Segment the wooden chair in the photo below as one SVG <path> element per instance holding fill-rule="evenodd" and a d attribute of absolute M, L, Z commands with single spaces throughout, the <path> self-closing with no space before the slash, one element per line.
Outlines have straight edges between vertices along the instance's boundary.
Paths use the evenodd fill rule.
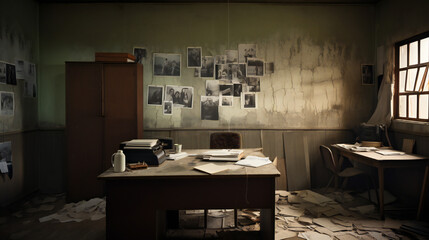
<path fill-rule="evenodd" d="M 324 165 L 332 174 L 332 176 L 327 184 L 326 189 L 331 185 L 332 182 L 335 178 L 335 188 L 337 188 L 339 178 L 344 178 L 342 188 L 345 188 L 348 178 L 351 177 L 361 175 L 366 175 L 368 179 L 367 185 L 368 187 L 368 195 L 370 202 L 371 200 L 370 187 L 369 182 L 371 182 L 376 192 L 377 202 L 379 202 L 378 192 L 373 180 L 371 176 L 363 171 L 359 169 L 354 167 L 350 167 L 343 170 L 341 170 L 341 166 L 337 163 L 330 148 L 324 145 L 320 145 L 320 151 L 323 161 Z"/>
<path fill-rule="evenodd" d="M 213 149 L 240 149 L 242 144 L 241 135 L 240 133 L 234 132 L 215 132 L 210 135 L 210 148 Z M 208 209 L 204 209 L 204 228 L 207 228 L 207 223 Z M 234 209 L 234 226 L 236 227 L 238 226 L 237 217 L 237 209 Z"/>

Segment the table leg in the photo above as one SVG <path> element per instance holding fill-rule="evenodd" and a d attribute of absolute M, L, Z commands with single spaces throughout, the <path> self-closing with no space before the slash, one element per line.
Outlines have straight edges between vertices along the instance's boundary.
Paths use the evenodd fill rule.
<path fill-rule="evenodd" d="M 261 221 L 260 229 L 261 233 L 262 239 L 274 239 L 275 233 L 275 213 L 274 209 L 261 209 L 260 213 Z"/>
<path fill-rule="evenodd" d="M 429 169 L 429 165 L 427 165 L 425 169 L 425 173 L 424 175 L 422 187 L 421 192 L 419 204 L 417 215 L 417 220 L 419 220 L 420 219 L 420 215 L 423 207 L 424 197 L 425 199 L 426 190 L 428 182 Z"/>
<path fill-rule="evenodd" d="M 379 207 L 380 215 L 381 219 L 384 219 L 384 168 L 382 167 L 378 167 L 379 186 Z"/>

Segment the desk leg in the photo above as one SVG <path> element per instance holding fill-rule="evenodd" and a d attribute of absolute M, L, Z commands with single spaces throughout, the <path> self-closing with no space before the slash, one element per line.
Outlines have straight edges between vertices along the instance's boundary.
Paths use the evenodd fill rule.
<path fill-rule="evenodd" d="M 274 209 L 261 209 L 260 216 L 261 214 L 261 223 L 260 228 L 262 239 L 274 239 L 275 231 L 275 215 L 274 217 L 275 212 Z"/>
<path fill-rule="evenodd" d="M 384 168 L 382 167 L 378 167 L 379 186 L 379 207 L 380 215 L 381 219 L 384 219 Z"/>
<path fill-rule="evenodd" d="M 421 192 L 419 204 L 417 215 L 417 220 L 419 220 L 420 219 L 420 215 L 423 207 L 424 197 L 425 199 L 426 189 L 428 184 L 429 166 L 428 164 L 425 169 L 425 173 L 424 175 L 422 187 Z"/>

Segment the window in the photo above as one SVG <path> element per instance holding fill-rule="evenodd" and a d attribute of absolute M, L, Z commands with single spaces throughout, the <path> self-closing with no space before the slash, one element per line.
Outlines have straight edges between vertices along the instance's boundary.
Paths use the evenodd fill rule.
<path fill-rule="evenodd" d="M 396 58 L 395 79 L 394 115 L 395 119 L 405 119 L 419 121 L 429 122 L 429 75 L 428 71 L 429 65 L 429 32 L 427 32 L 403 41 L 399 42 L 395 45 Z"/>

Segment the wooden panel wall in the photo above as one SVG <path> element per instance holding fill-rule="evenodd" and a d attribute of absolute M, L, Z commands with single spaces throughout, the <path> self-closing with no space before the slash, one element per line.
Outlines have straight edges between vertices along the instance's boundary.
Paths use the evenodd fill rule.
<path fill-rule="evenodd" d="M 353 142 L 354 134 L 352 130 L 302 130 L 270 129 L 187 129 L 151 129 L 144 131 L 144 138 L 151 138 L 172 137 L 175 143 L 181 143 L 184 149 L 208 149 L 210 134 L 217 131 L 230 131 L 239 132 L 242 136 L 243 148 L 255 148 L 262 147 L 264 154 L 272 160 L 276 157 L 278 158 L 278 168 L 281 173 L 281 177 L 276 180 L 277 189 L 297 190 L 325 186 L 329 178 L 329 173 L 323 166 L 318 148 L 322 144 L 329 145 L 333 143 L 338 143 Z"/>

